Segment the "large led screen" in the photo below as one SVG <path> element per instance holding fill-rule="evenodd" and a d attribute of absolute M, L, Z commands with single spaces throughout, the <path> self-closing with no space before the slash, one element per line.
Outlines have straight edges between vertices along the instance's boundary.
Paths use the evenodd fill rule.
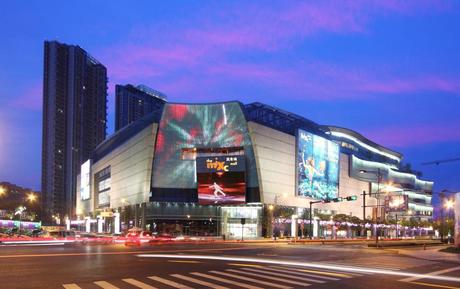
<path fill-rule="evenodd" d="M 242 147 L 246 160 L 246 187 L 251 188 L 258 188 L 258 181 L 254 156 L 246 120 L 241 106 L 237 101 L 218 104 L 166 104 L 163 111 L 157 135 L 152 176 L 152 188 L 159 188 L 184 189 L 198 189 L 195 157 L 190 157 L 190 153 L 194 148 L 204 149 Z"/>
<path fill-rule="evenodd" d="M 298 150 L 297 155 L 297 194 L 300 196 L 310 197 L 316 199 L 329 199 L 337 197 L 338 192 L 339 164 L 339 148 L 338 144 L 319 136 L 315 135 L 303 130 L 298 130 L 297 146 Z"/>
<path fill-rule="evenodd" d="M 244 156 L 222 156 L 218 157 L 200 157 L 196 159 L 197 169 L 198 195 L 198 200 L 200 205 L 223 204 L 240 204 L 245 203 L 246 184 L 245 179 L 245 160 Z"/>

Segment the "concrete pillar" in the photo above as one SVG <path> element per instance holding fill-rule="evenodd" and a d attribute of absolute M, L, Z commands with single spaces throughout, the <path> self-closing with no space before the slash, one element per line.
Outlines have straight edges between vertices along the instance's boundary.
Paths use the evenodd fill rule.
<path fill-rule="evenodd" d="M 66 226 L 66 230 L 70 230 L 70 220 L 67 216 L 65 220 Z"/>
<path fill-rule="evenodd" d="M 296 215 L 292 215 L 291 218 L 291 237 L 295 238 L 296 240 L 297 236 L 297 232 L 298 228 L 297 227 L 297 222 L 298 216 Z"/>
<path fill-rule="evenodd" d="M 92 219 L 89 217 L 85 217 L 85 232 L 89 233 L 91 230 L 91 225 L 90 221 Z"/>
<path fill-rule="evenodd" d="M 314 218 L 313 223 L 313 236 L 314 238 L 318 238 L 319 232 L 319 224 L 320 220 L 318 218 Z"/>
<path fill-rule="evenodd" d="M 103 225 L 104 221 L 102 216 L 100 215 L 98 215 L 97 218 L 97 231 L 98 233 L 102 233 L 103 231 Z"/>
<path fill-rule="evenodd" d="M 113 215 L 114 219 L 114 233 L 116 234 L 120 234 L 120 214 L 119 212 L 115 212 Z"/>

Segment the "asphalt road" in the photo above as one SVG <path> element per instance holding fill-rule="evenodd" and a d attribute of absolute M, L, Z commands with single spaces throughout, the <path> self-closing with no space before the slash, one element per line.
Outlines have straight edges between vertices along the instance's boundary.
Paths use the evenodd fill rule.
<path fill-rule="evenodd" d="M 272 288 L 333 288 L 374 289 L 435 288 L 460 289 L 460 263 L 436 262 L 398 255 L 395 252 L 347 245 L 298 245 L 266 243 L 264 244 L 157 244 L 153 246 L 129 247 L 122 245 L 101 245 L 33 246 L 0 247 L 0 288 L 10 289 L 17 288 L 66 288 L 75 289 L 104 288 L 108 289 L 137 288 L 149 289 L 156 288 L 245 288 L 249 289 Z M 414 274 L 430 274 L 435 277 L 419 276 Z"/>

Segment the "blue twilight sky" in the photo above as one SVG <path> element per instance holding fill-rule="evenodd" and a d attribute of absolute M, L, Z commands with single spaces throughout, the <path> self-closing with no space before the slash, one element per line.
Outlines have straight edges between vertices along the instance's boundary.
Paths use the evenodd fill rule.
<path fill-rule="evenodd" d="M 200 102 L 221 100 L 260 101 L 297 113 L 322 124 L 332 124 L 353 129 L 383 145 L 403 153 L 406 161 L 423 171 L 425 178 L 436 181 L 435 191 L 446 189 L 460 191 L 460 161 L 436 166 L 420 166 L 423 161 L 460 157 L 460 2 L 454 1 L 252 1 L 7 1 L 2 3 L 0 61 L 0 179 L 40 190 L 43 54 L 43 40 L 55 40 L 81 46 L 107 67 L 109 78 L 109 135 L 114 131 L 114 84 L 145 84 L 166 93 L 172 102 Z"/>

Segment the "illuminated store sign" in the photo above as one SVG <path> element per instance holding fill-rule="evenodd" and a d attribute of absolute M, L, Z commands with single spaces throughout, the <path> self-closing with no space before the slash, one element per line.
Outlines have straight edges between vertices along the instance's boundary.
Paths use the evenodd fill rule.
<path fill-rule="evenodd" d="M 220 156 L 218 157 L 199 157 L 196 159 L 198 196 L 199 204 L 203 205 L 220 204 L 240 204 L 245 203 L 246 186 L 245 175 L 245 160 L 244 156 Z"/>
<path fill-rule="evenodd" d="M 303 130 L 298 130 L 297 147 L 297 195 L 309 197 L 316 199 L 331 199 L 337 197 L 338 192 L 339 172 L 339 145 L 322 137 L 312 134 Z"/>
<path fill-rule="evenodd" d="M 86 162 L 81 165 L 80 180 L 80 194 L 81 200 L 86 200 L 90 198 L 90 172 L 91 160 L 87 160 Z"/>
<path fill-rule="evenodd" d="M 217 157 L 197 157 L 197 172 L 218 172 L 239 171 L 245 171 L 245 160 L 244 156 L 221 156 Z"/>

